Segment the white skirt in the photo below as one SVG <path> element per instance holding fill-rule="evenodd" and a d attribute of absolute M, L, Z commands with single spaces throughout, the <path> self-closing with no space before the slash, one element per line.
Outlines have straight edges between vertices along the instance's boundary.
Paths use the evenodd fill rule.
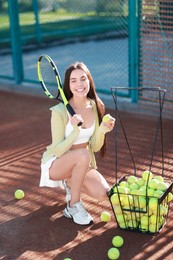
<path fill-rule="evenodd" d="M 59 187 L 63 189 L 64 189 L 64 187 L 62 183 L 62 180 L 58 181 L 51 180 L 49 174 L 49 170 L 54 160 L 58 158 L 55 156 L 54 156 L 45 163 L 41 163 L 41 173 L 40 182 L 39 186 L 42 187 L 53 187 L 51 188 L 55 187 Z"/>

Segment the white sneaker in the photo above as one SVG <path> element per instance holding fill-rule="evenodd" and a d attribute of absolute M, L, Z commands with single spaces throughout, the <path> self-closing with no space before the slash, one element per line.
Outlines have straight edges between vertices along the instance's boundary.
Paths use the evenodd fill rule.
<path fill-rule="evenodd" d="M 66 202 L 68 203 L 71 199 L 71 191 L 69 186 L 67 185 L 66 180 L 62 180 L 62 183 L 64 188 L 66 192 Z"/>
<path fill-rule="evenodd" d="M 75 223 L 78 224 L 83 225 L 87 225 L 91 223 L 92 221 L 93 223 L 93 218 L 91 216 L 86 210 L 81 201 L 77 202 L 72 206 L 74 207 L 70 207 L 69 204 L 70 203 L 67 203 L 67 207 L 64 210 L 64 216 L 68 218 L 72 218 Z"/>

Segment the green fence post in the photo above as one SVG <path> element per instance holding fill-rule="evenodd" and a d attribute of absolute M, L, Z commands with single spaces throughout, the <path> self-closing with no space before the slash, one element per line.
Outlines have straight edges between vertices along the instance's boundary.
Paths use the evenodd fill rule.
<path fill-rule="evenodd" d="M 42 38 L 40 26 L 39 20 L 38 5 L 37 0 L 32 0 L 34 13 L 35 19 L 36 36 L 37 42 L 39 45 L 42 43 Z"/>
<path fill-rule="evenodd" d="M 132 88 L 137 88 L 138 86 L 138 31 L 137 20 L 138 22 L 137 15 L 136 0 L 129 0 L 128 5 L 129 3 L 129 87 Z M 138 100 L 138 95 L 136 90 L 131 90 L 131 98 L 133 103 L 136 103 Z"/>
<path fill-rule="evenodd" d="M 23 67 L 22 54 L 20 36 L 19 18 L 18 1 L 16 0 L 8 0 L 8 4 L 10 20 L 10 25 L 12 50 L 13 68 L 14 75 L 15 81 L 18 85 L 19 84 L 23 81 L 24 76 L 23 75 Z"/>

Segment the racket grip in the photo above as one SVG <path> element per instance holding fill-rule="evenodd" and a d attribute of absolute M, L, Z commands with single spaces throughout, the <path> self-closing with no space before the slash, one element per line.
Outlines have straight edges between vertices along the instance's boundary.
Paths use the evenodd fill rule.
<path fill-rule="evenodd" d="M 72 107 L 68 104 L 67 103 L 66 107 L 69 112 L 71 115 L 72 117 L 75 113 L 76 114 Z M 82 122 L 80 122 L 79 121 L 78 126 L 81 126 L 82 124 Z"/>

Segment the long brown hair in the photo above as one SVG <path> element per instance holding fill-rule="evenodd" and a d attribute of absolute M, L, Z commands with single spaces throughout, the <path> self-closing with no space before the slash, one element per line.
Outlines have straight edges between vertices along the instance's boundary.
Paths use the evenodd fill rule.
<path fill-rule="evenodd" d="M 105 107 L 103 103 L 96 93 L 95 85 L 91 74 L 89 70 L 85 64 L 81 62 L 77 62 L 72 64 L 66 69 L 64 81 L 64 87 L 63 87 L 65 95 L 68 101 L 73 95 L 70 89 L 70 76 L 73 70 L 78 69 L 79 69 L 83 70 L 86 74 L 89 80 L 90 88 L 89 93 L 88 91 L 87 97 L 95 101 L 96 106 L 98 114 L 99 121 L 99 125 L 100 124 L 104 115 L 105 111 Z M 102 157 L 105 155 L 106 151 L 106 137 L 103 145 L 100 151 L 100 156 Z"/>

